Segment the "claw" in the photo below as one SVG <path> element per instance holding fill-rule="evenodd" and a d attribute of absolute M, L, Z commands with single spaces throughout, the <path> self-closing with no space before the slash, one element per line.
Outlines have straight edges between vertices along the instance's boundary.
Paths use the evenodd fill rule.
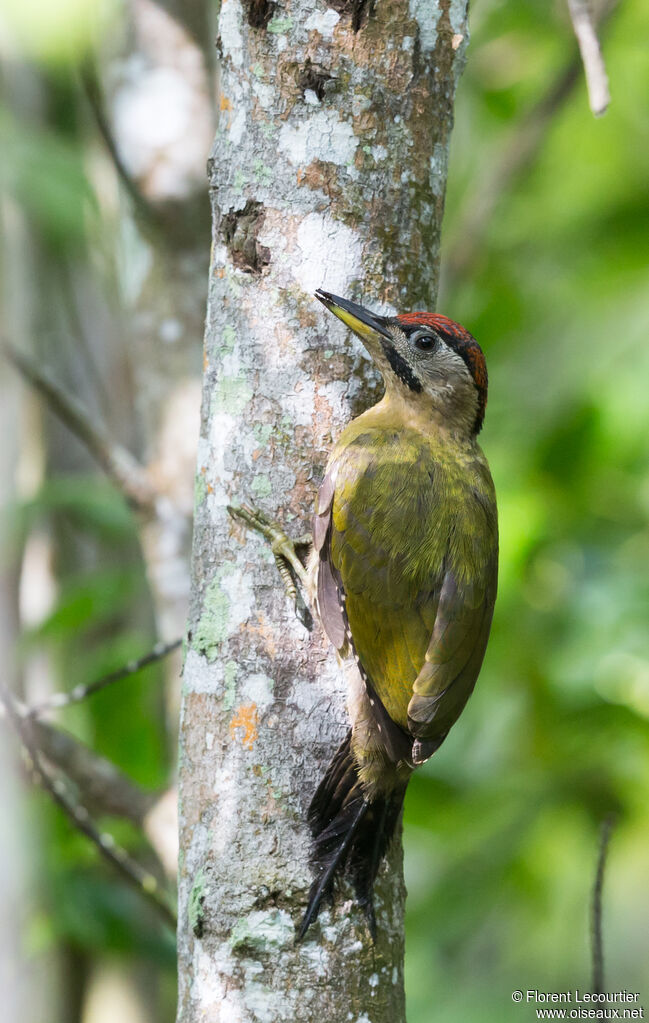
<path fill-rule="evenodd" d="M 310 546 L 310 538 L 301 538 L 294 543 L 279 525 L 271 520 L 262 512 L 245 504 L 238 506 L 227 505 L 227 510 L 231 517 L 239 520 L 265 538 L 270 546 L 287 595 L 293 604 L 296 615 L 309 632 L 313 627 L 313 617 L 301 591 L 296 582 L 300 583 L 303 588 L 308 589 L 308 577 L 304 565 L 296 553 L 296 546 Z"/>

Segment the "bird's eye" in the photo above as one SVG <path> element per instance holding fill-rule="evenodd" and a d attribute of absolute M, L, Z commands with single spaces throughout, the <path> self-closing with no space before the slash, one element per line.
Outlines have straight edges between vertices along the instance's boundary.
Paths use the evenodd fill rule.
<path fill-rule="evenodd" d="M 430 352 L 435 347 L 437 339 L 434 335 L 427 333 L 422 333 L 414 336 L 413 341 L 414 346 L 420 351 L 425 352 Z"/>

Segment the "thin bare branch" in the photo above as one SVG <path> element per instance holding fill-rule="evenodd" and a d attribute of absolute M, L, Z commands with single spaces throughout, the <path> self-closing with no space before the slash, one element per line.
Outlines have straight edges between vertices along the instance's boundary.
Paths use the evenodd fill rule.
<path fill-rule="evenodd" d="M 3 346 L 6 355 L 23 377 L 43 398 L 52 412 L 78 437 L 131 504 L 142 510 L 151 511 L 156 495 L 145 470 L 130 452 L 111 438 L 103 425 L 93 420 L 92 414 L 72 395 L 67 392 L 41 369 L 32 359 L 6 341 Z"/>
<path fill-rule="evenodd" d="M 73 783 L 84 806 L 95 815 L 109 815 L 124 818 L 141 828 L 145 817 L 159 797 L 158 793 L 147 791 L 135 783 L 108 759 L 98 754 L 67 731 L 48 723 L 33 721 L 23 717 L 25 726 L 41 756 L 51 765 L 62 772 Z M 20 713 L 20 708 L 17 704 L 15 712 Z"/>
<path fill-rule="evenodd" d="M 14 696 L 14 710 L 25 722 L 25 727 L 31 729 L 36 747 L 50 766 L 64 774 L 73 784 L 83 805 L 95 816 L 110 815 L 128 820 L 143 831 L 159 861 L 162 869 L 169 878 L 175 878 L 177 867 L 177 794 L 174 786 L 162 791 L 147 791 L 135 783 L 109 760 L 101 756 L 69 733 L 51 724 L 30 719 L 27 707 Z M 0 701 L 0 720 L 7 717 L 4 704 Z"/>
<path fill-rule="evenodd" d="M 174 785 L 162 791 L 149 791 L 138 785 L 107 758 L 103 757 L 66 731 L 45 722 L 26 720 L 26 725 L 33 730 L 36 747 L 51 765 L 62 772 L 74 785 L 84 806 L 95 816 L 109 815 L 129 820 L 145 834 L 164 872 L 169 879 L 175 879 L 177 868 L 177 795 Z"/>
<path fill-rule="evenodd" d="M 107 834 L 100 832 L 92 821 L 86 807 L 73 800 L 64 781 L 50 772 L 36 744 L 33 730 L 20 713 L 19 706 L 5 685 L 0 683 L 0 698 L 4 704 L 7 715 L 31 763 L 32 769 L 37 781 L 69 819 L 73 826 L 83 833 L 97 848 L 103 857 L 111 863 L 123 877 L 151 903 L 169 926 L 176 928 L 176 915 L 168 893 L 153 874 L 144 868 Z"/>
<path fill-rule="evenodd" d="M 155 802 L 145 816 L 142 823 L 143 831 L 156 853 L 166 875 L 175 883 L 178 872 L 179 842 L 178 813 L 178 794 L 176 785 L 172 785 L 164 791 L 157 794 Z"/>
<path fill-rule="evenodd" d="M 604 114 L 610 102 L 609 83 L 596 28 L 596 17 L 588 0 L 567 0 L 570 15 L 582 58 L 586 79 L 590 107 L 595 117 Z"/>
<path fill-rule="evenodd" d="M 29 717 L 39 717 L 50 711 L 61 709 L 84 700 L 116 682 L 138 672 L 145 667 L 162 659 L 178 648 L 183 640 L 179 638 L 169 643 L 157 643 L 151 651 L 137 659 L 131 661 L 119 669 L 89 683 L 78 685 L 69 692 L 56 693 L 39 703 L 30 705 L 26 710 Z"/>
<path fill-rule="evenodd" d="M 84 92 L 98 129 L 113 163 L 116 173 L 133 202 L 135 208 L 149 220 L 155 222 L 158 218 L 154 207 L 144 195 L 127 169 L 121 157 L 106 114 L 103 99 L 96 76 L 88 64 L 84 63 L 80 68 L 80 77 Z"/>
<path fill-rule="evenodd" d="M 602 924 L 602 899 L 605 869 L 610 839 L 615 822 L 613 816 L 609 815 L 603 822 L 601 827 L 598 859 L 592 894 L 591 917 L 592 949 L 592 991 L 600 994 L 604 993 L 604 966 Z"/>

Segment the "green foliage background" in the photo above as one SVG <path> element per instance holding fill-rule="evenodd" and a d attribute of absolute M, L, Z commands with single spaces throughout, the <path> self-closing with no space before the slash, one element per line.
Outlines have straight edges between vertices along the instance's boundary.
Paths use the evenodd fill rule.
<path fill-rule="evenodd" d="M 532 1009 L 511 1003 L 513 989 L 567 990 L 590 987 L 589 906 L 601 820 L 612 811 L 616 816 L 605 894 L 606 986 L 649 993 L 649 529 L 649 400 L 649 249 L 649 65 L 644 44 L 649 32 L 649 11 L 643 3 L 621 3 L 603 36 L 613 100 L 603 119 L 591 117 L 582 79 L 553 117 L 533 165 L 502 196 L 469 270 L 440 295 L 440 310 L 466 323 L 484 347 L 490 374 L 490 396 L 482 444 L 490 459 L 499 499 L 501 538 L 500 588 L 492 637 L 480 681 L 464 716 L 441 750 L 410 785 L 405 818 L 406 877 L 408 886 L 407 987 L 410 1023 L 533 1019 Z M 475 201 L 512 139 L 521 139 L 528 112 L 574 58 L 564 12 L 549 18 L 547 3 L 475 3 L 468 63 L 459 90 L 451 155 L 443 256 L 453 256 L 467 203 Z"/>
<path fill-rule="evenodd" d="M 451 267 L 460 240 L 469 243 L 470 263 L 443 286 L 439 309 L 469 326 L 485 350 L 492 382 L 483 445 L 489 456 L 499 496 L 502 542 L 500 590 L 492 638 L 479 684 L 460 725 L 410 786 L 405 817 L 408 1017 L 411 1023 L 483 1023 L 534 1018 L 532 1008 L 511 1003 L 513 989 L 566 990 L 590 986 L 589 903 L 601 822 L 612 811 L 616 817 L 605 892 L 607 987 L 641 991 L 649 1005 L 649 455 L 649 282 L 648 277 L 649 185 L 649 7 L 641 0 L 622 2 L 606 29 L 604 46 L 613 100 L 604 119 L 591 117 L 582 78 L 556 111 L 532 162 L 500 196 L 483 237 L 460 238 L 466 207 L 483 194 L 504 151 L 521 139 L 529 112 L 574 59 L 574 43 L 563 7 L 542 1 L 475 0 L 468 63 L 458 94 L 444 237 L 444 261 Z M 146 588 L 130 516 L 117 495 L 77 476 L 57 477 L 13 517 L 18 536 L 43 520 L 64 533 L 72 527 L 93 535 L 94 563 L 73 573 L 58 565 L 61 590 L 56 607 L 37 632 L 22 637 L 21 656 L 43 644 L 57 661 L 65 688 L 117 666 L 152 642 L 150 619 L 141 610 Z M 21 203 L 42 246 L 52 255 L 103 248 L 108 230 L 87 172 L 88 149 L 97 145 L 79 120 L 75 66 L 87 43 L 83 21 L 72 38 L 24 29 L 21 46 L 49 85 L 45 119 L 30 124 L 0 107 L 5 142 L 4 183 Z M 99 955 L 142 960 L 157 975 L 159 1020 L 172 1019 L 174 959 L 170 939 L 39 794 L 31 802 L 39 883 L 27 908 L 26 955 L 37 958 L 56 948 L 86 962 Z M 170 772 L 156 668 L 68 714 L 66 724 L 150 788 L 162 785 Z M 138 836 L 118 827 L 117 835 L 137 853 Z"/>

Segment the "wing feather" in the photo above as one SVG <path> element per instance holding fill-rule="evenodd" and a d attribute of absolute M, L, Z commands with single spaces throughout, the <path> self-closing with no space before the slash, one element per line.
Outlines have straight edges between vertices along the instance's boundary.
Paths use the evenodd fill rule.
<path fill-rule="evenodd" d="M 330 541 L 334 486 L 332 473 L 327 473 L 319 490 L 316 511 L 312 521 L 313 546 L 319 557 L 317 576 L 317 603 L 320 620 L 331 643 L 339 652 L 345 646 L 347 624 L 343 608 L 343 591 L 339 573 L 335 570 L 330 557 Z"/>
<path fill-rule="evenodd" d="M 408 707 L 408 723 L 410 731 L 419 738 L 432 738 L 448 731 L 461 712 L 475 685 L 485 652 L 494 608 L 496 589 L 496 559 L 494 555 L 488 567 L 484 585 L 459 586 L 452 572 L 447 573 L 442 587 L 435 625 L 424 663 L 413 685 L 413 694 Z"/>

